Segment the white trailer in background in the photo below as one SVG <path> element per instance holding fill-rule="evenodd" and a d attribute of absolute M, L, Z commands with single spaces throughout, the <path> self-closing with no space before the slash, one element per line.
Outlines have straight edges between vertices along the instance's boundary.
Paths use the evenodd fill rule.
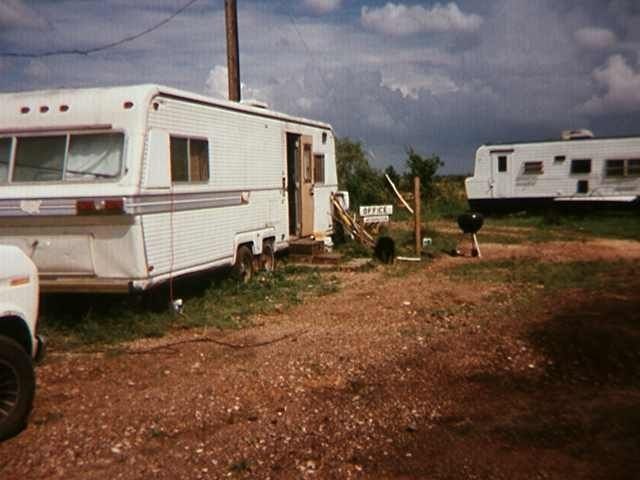
<path fill-rule="evenodd" d="M 468 200 L 471 208 L 482 212 L 526 210 L 530 208 L 561 206 L 576 207 L 638 207 L 640 203 L 640 137 L 594 138 L 589 131 L 564 132 L 562 140 L 491 145 L 482 145 L 476 152 L 474 176 L 467 179 L 465 183 Z"/>
<path fill-rule="evenodd" d="M 42 291 L 91 291 L 114 292 L 143 290 L 178 275 L 250 261 L 251 257 L 267 259 L 276 251 L 287 248 L 292 239 L 307 237 L 323 240 L 333 232 L 330 197 L 337 189 L 334 136 L 330 125 L 243 104 L 218 100 L 154 84 L 122 87 L 9 93 L 0 97 L 0 242 L 17 246 L 31 257 L 39 269 Z"/>

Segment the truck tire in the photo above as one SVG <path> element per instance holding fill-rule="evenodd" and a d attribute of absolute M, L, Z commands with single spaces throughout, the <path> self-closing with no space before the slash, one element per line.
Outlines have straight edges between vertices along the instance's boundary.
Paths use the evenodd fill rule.
<path fill-rule="evenodd" d="M 32 407 L 35 390 L 35 376 L 31 357 L 19 344 L 12 339 L 5 336 L 0 336 L 0 441 L 16 435 L 25 427 L 27 419 Z"/>
<path fill-rule="evenodd" d="M 233 276 L 241 283 L 245 284 L 249 282 L 253 276 L 254 268 L 253 254 L 249 247 L 242 245 L 238 249 L 235 263 L 233 269 Z"/>

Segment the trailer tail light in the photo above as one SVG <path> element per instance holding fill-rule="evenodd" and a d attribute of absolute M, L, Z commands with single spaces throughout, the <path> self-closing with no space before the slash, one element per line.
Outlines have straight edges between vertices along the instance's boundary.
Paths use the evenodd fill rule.
<path fill-rule="evenodd" d="M 14 287 L 29 284 L 30 280 L 29 276 L 21 276 L 19 277 L 14 277 L 9 280 L 10 287 Z"/>
<path fill-rule="evenodd" d="M 77 214 L 80 215 L 105 214 L 120 214 L 124 213 L 124 200 L 121 198 L 113 198 L 111 199 L 87 200 L 78 200 L 76 203 Z"/>

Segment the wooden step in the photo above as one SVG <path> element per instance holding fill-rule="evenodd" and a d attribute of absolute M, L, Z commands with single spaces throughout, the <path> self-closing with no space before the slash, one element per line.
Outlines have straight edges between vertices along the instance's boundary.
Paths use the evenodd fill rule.
<path fill-rule="evenodd" d="M 324 242 L 320 240 L 316 240 L 308 238 L 303 238 L 290 241 L 289 246 L 289 250 L 290 254 L 299 255 L 317 255 L 325 253 L 325 246 Z"/>
<path fill-rule="evenodd" d="M 297 254 L 290 253 L 287 258 L 288 263 L 312 264 L 315 265 L 336 265 L 341 262 L 343 258 L 341 254 L 337 253 L 323 253 L 315 255 L 311 255 Z"/>

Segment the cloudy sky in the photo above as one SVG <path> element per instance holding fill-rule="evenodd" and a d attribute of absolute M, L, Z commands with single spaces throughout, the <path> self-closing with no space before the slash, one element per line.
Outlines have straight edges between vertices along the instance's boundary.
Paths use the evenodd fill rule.
<path fill-rule="evenodd" d="M 243 96 L 266 101 L 274 109 L 330 122 L 339 135 L 361 140 L 370 151 L 373 165 L 403 168 L 405 147 L 412 146 L 422 154 L 439 153 L 448 173 L 464 173 L 472 170 L 474 151 L 481 143 L 558 137 L 563 128 L 591 128 L 598 136 L 640 133 L 640 2 L 633 0 L 460 0 L 452 2 L 349 0 L 238 0 Z M 125 38 L 157 23 L 188 2 L 179 0 L 0 0 L 0 91 L 155 82 L 221 97 L 226 96 L 226 67 L 223 0 L 199 0 L 166 25 L 134 41 L 88 55 L 66 55 L 24 59 L 1 54 L 34 53 L 98 47 Z"/>

